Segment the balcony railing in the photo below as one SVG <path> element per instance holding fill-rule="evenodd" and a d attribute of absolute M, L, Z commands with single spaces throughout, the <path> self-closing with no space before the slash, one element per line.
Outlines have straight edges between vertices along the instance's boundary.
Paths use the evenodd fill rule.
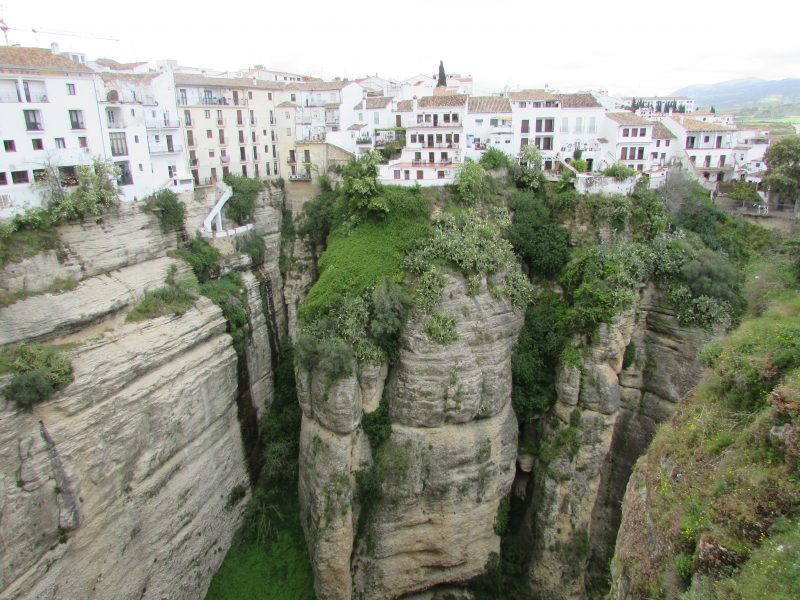
<path fill-rule="evenodd" d="M 193 167 L 198 165 L 199 161 L 197 158 L 193 158 L 195 159 L 190 159 L 189 164 Z"/>
<path fill-rule="evenodd" d="M 193 122 L 191 118 L 184 118 L 183 121 L 185 126 L 187 127 L 191 127 L 193 126 Z"/>
<path fill-rule="evenodd" d="M 17 94 L 0 94 L 0 103 L 17 103 L 21 102 Z"/>
<path fill-rule="evenodd" d="M 413 159 L 411 164 L 414 166 L 424 166 L 449 165 L 453 164 L 453 159 L 446 159 L 435 161 L 437 160 L 431 161 Z"/>
<path fill-rule="evenodd" d="M 176 129 L 180 127 L 180 121 L 176 119 L 162 119 L 160 120 L 154 120 L 146 121 L 146 128 L 151 129 Z"/>
<path fill-rule="evenodd" d="M 171 146 L 149 146 L 149 150 L 151 154 L 160 154 L 179 153 L 183 151 L 183 146 L 179 144 L 174 144 Z"/>
<path fill-rule="evenodd" d="M 356 139 L 356 144 L 371 144 L 372 142 L 372 138 L 370 137 L 362 137 Z"/>
<path fill-rule="evenodd" d="M 224 118 L 217 118 L 216 121 L 217 126 L 225 126 L 226 122 L 226 119 Z"/>
<path fill-rule="evenodd" d="M 107 124 L 107 128 L 110 129 L 122 129 L 127 128 L 127 124 L 125 122 L 121 121 L 108 121 Z"/>
<path fill-rule="evenodd" d="M 418 122 L 414 124 L 409 126 L 408 128 L 421 127 L 453 128 L 459 128 L 464 125 L 459 121 L 451 122 L 447 123 L 440 121 L 435 124 L 431 122 Z"/>
<path fill-rule="evenodd" d="M 26 102 L 37 103 L 45 103 L 49 102 L 47 94 L 41 93 L 29 93 L 25 94 Z"/>
<path fill-rule="evenodd" d="M 287 159 L 287 163 L 290 164 L 296 164 L 297 160 L 296 161 L 296 157 L 290 156 Z"/>
<path fill-rule="evenodd" d="M 408 146 L 410 147 L 426 149 L 456 149 L 460 148 L 460 143 L 454 142 L 447 142 L 435 143 L 431 144 L 427 142 L 423 142 L 419 146 L 420 142 L 413 143 L 409 143 Z"/>
<path fill-rule="evenodd" d="M 289 176 L 289 181 L 311 181 L 311 174 L 306 172 L 301 173 L 297 173 Z"/>

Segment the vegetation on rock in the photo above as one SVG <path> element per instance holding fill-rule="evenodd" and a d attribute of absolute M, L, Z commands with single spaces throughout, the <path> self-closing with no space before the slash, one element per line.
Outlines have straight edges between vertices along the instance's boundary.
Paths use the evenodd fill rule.
<path fill-rule="evenodd" d="M 0 374 L 12 374 L 9 384 L 1 391 L 8 401 L 13 401 L 18 408 L 30 410 L 34 404 L 49 400 L 54 393 L 63 389 L 72 382 L 73 376 L 71 361 L 58 347 L 38 344 L 22 344 L 0 350 Z"/>

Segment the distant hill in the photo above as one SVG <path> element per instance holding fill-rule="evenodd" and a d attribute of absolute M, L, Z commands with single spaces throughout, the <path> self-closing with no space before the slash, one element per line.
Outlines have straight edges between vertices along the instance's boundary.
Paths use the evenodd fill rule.
<path fill-rule="evenodd" d="M 716 84 L 692 85 L 677 90 L 671 95 L 692 97 L 703 107 L 713 106 L 717 109 L 728 109 L 738 107 L 774 105 L 789 103 L 800 102 L 800 78 L 790 78 L 779 80 L 767 80 L 755 78 L 748 78 L 721 82 Z"/>

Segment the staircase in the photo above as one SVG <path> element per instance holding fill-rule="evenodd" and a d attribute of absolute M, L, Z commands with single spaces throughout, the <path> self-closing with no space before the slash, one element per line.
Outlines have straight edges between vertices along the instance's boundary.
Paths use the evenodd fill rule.
<path fill-rule="evenodd" d="M 216 185 L 221 194 L 214 206 L 204 220 L 201 230 L 201 235 L 204 237 L 219 238 L 233 236 L 249 231 L 254 228 L 254 224 L 250 223 L 228 230 L 223 229 L 222 218 L 221 213 L 225 205 L 232 195 L 232 188 L 220 180 Z"/>

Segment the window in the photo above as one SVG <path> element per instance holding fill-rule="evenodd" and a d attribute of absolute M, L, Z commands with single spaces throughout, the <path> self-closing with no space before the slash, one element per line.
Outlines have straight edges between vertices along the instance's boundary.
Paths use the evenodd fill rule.
<path fill-rule="evenodd" d="M 424 178 L 423 175 L 423 171 L 421 170 L 417 170 L 416 173 L 416 179 L 421 180 Z"/>
<path fill-rule="evenodd" d="M 248 174 L 246 165 L 242 165 L 242 175 L 243 177 L 247 177 Z"/>
<path fill-rule="evenodd" d="M 69 83 L 67 83 L 66 86 L 68 95 L 76 95 L 76 91 L 75 84 Z"/>
<path fill-rule="evenodd" d="M 251 99 L 253 98 L 253 94 L 252 91 L 248 91 L 248 98 Z"/>
<path fill-rule="evenodd" d="M 111 145 L 111 150 L 112 156 L 126 156 L 128 152 L 126 136 L 124 132 L 115 132 L 109 134 Z"/>
<path fill-rule="evenodd" d="M 219 139 L 219 143 L 221 144 L 225 144 L 225 136 L 224 131 L 225 130 L 221 129 L 219 131 L 218 129 Z"/>
<path fill-rule="evenodd" d="M 395 170 L 393 171 L 394 179 L 399 180 L 401 177 L 401 171 L 399 170 Z M 2 173 L 3 177 L 5 176 L 4 172 L 3 174 Z"/>
<path fill-rule="evenodd" d="M 257 146 L 253 146 L 252 151 L 253 149 L 253 160 L 256 161 L 258 160 L 258 151 Z"/>
<path fill-rule="evenodd" d="M 55 142 L 56 146 L 58 149 L 62 149 L 66 148 L 65 139 L 63 138 L 55 138 Z"/>
<path fill-rule="evenodd" d="M 44 150 L 43 141 L 41 138 L 35 138 L 31 140 L 32 142 L 32 146 L 34 150 Z"/>
<path fill-rule="evenodd" d="M 4 140 L 3 145 L 4 143 L 4 150 L 7 152 L 15 152 L 16 150 L 15 145 L 15 141 L 13 140 Z"/>
<path fill-rule="evenodd" d="M 629 137 L 629 129 L 627 128 L 623 128 L 622 133 L 622 137 Z"/>
<path fill-rule="evenodd" d="M 529 125 L 529 120 L 522 120 L 521 123 L 521 133 L 529 133 L 530 130 Z"/>
<path fill-rule="evenodd" d="M 43 169 L 34 169 L 33 172 L 33 178 L 34 182 L 41 182 L 45 180 L 46 176 L 46 171 Z"/>
<path fill-rule="evenodd" d="M 437 175 L 438 179 L 444 179 L 445 177 L 445 171 L 441 170 L 439 170 L 438 172 L 437 170 Z"/>
<path fill-rule="evenodd" d="M 139 139 L 138 135 L 135 135 L 134 138 L 134 142 L 138 144 L 139 143 Z M 156 136 L 156 141 L 158 141 L 158 136 Z"/>
<path fill-rule="evenodd" d="M 380 114 L 377 112 L 376 111 L 373 115 L 373 122 L 376 126 L 377 125 L 380 123 Z"/>
<path fill-rule="evenodd" d="M 69 115 L 71 127 L 73 129 L 85 129 L 83 114 L 81 110 L 69 110 Z"/>
<path fill-rule="evenodd" d="M 26 130 L 31 131 L 39 131 L 43 130 L 43 125 L 42 121 L 41 112 L 37 110 L 24 110 L 24 115 L 26 127 Z"/>
<path fill-rule="evenodd" d="M 254 131 L 252 132 L 251 133 L 251 140 L 252 142 L 256 142 L 256 132 Z"/>
<path fill-rule="evenodd" d="M 528 138 L 521 138 L 520 145 L 522 147 L 527 146 L 529 141 Z"/>
<path fill-rule="evenodd" d="M 545 136 L 541 137 L 535 137 L 535 144 L 539 149 L 544 150 L 553 150 L 553 138 L 549 136 Z"/>
<path fill-rule="evenodd" d="M 575 133 L 582 133 L 583 131 L 583 119 L 582 117 L 578 117 L 576 118 L 575 129 Z"/>
<path fill-rule="evenodd" d="M 131 108 L 130 111 L 131 112 L 131 116 L 135 116 L 135 109 Z"/>
<path fill-rule="evenodd" d="M 660 147 L 661 142 L 660 138 L 659 140 L 656 140 L 656 147 Z"/>
<path fill-rule="evenodd" d="M 80 148 L 88 148 L 88 138 L 84 136 L 80 136 L 78 139 Z"/>
<path fill-rule="evenodd" d="M 240 160 L 242 161 L 246 161 L 246 149 L 243 145 L 241 148 L 240 146 Z"/>
<path fill-rule="evenodd" d="M 268 100 L 272 100 L 272 93 L 268 93 Z"/>
<path fill-rule="evenodd" d="M 569 131 L 569 120 L 566 116 L 562 118 L 561 131 L 563 133 L 568 133 Z"/>
<path fill-rule="evenodd" d="M 239 130 L 238 132 L 239 138 L 239 142 L 240 144 L 244 144 L 245 142 L 244 136 L 244 132 L 243 130 Z"/>
<path fill-rule="evenodd" d="M 272 154 L 273 158 L 277 158 L 277 149 L 276 145 L 272 145 Z"/>
<path fill-rule="evenodd" d="M 626 147 L 622 147 L 620 153 L 620 159 L 623 160 L 627 160 L 627 149 Z"/>
<path fill-rule="evenodd" d="M 208 154 L 210 158 L 214 158 L 215 156 L 215 151 L 213 150 L 209 150 Z"/>
<path fill-rule="evenodd" d="M 632 128 L 631 131 L 631 137 L 638 137 L 638 128 Z"/>
<path fill-rule="evenodd" d="M 290 97 L 292 102 L 296 102 L 296 94 L 291 94 L 291 96 Z"/>
<path fill-rule="evenodd" d="M 594 117 L 589 117 L 589 120 L 587 132 L 590 133 L 596 133 L 596 118 Z"/>
<path fill-rule="evenodd" d="M 704 136 L 704 143 L 709 143 L 710 139 L 710 137 L 708 136 Z"/>
<path fill-rule="evenodd" d="M 207 138 L 210 139 L 213 137 L 213 133 L 212 130 L 207 130 Z"/>
<path fill-rule="evenodd" d="M 0 185 L 7 185 L 7 176 L 5 172 L 0 172 Z"/>
<path fill-rule="evenodd" d="M 670 144 L 670 140 L 666 140 L 665 142 L 665 146 L 667 146 L 667 148 Z"/>
<path fill-rule="evenodd" d="M 29 183 L 29 176 L 27 171 L 14 171 L 11 173 L 12 177 L 12 183 L 16 184 Z"/>
<path fill-rule="evenodd" d="M 643 147 L 639 147 L 637 153 L 637 160 L 643 160 L 644 158 L 644 152 L 645 148 Z"/>
<path fill-rule="evenodd" d="M 291 128 L 287 128 L 286 130 L 286 134 L 287 136 L 291 136 Z"/>
<path fill-rule="evenodd" d="M 310 150 L 306 150 L 308 149 L 304 150 L 304 163 L 309 163 L 311 162 L 310 157 Z"/>

